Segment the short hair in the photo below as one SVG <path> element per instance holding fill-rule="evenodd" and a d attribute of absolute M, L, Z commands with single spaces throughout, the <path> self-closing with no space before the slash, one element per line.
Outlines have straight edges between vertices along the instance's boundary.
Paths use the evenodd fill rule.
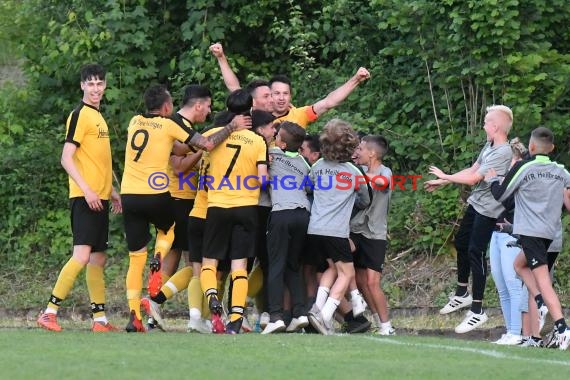
<path fill-rule="evenodd" d="M 527 154 L 528 150 L 524 144 L 520 141 L 519 137 L 515 137 L 509 141 L 513 155 L 517 158 L 523 158 Z"/>
<path fill-rule="evenodd" d="M 256 128 L 264 126 L 273 122 L 276 118 L 272 113 L 266 111 L 260 110 L 252 110 L 251 112 L 252 124 L 252 128 Z"/>
<path fill-rule="evenodd" d="M 320 152 L 320 145 L 319 136 L 315 135 L 307 134 L 306 135 L 304 139 L 307 143 L 307 145 L 310 151 L 314 153 L 316 152 Z"/>
<path fill-rule="evenodd" d="M 165 102 L 172 98 L 166 86 L 161 84 L 153 85 L 146 90 L 144 94 L 144 103 L 147 111 L 153 111 L 157 110 L 161 108 Z"/>
<path fill-rule="evenodd" d="M 257 88 L 267 86 L 265 87 L 269 87 L 270 85 L 268 81 L 260 79 L 255 79 L 248 83 L 248 84 L 245 88 L 252 96 L 257 89 Z"/>
<path fill-rule="evenodd" d="M 492 111 L 498 111 L 504 114 L 508 119 L 508 120 L 507 124 L 503 126 L 503 131 L 507 134 L 509 133 L 513 123 L 513 114 L 512 110 L 508 107 L 504 105 L 491 105 L 486 108 L 486 112 L 488 113 Z"/>
<path fill-rule="evenodd" d="M 94 63 L 90 63 L 83 66 L 80 70 L 80 74 L 81 82 L 84 82 L 92 79 L 96 79 L 105 80 L 106 72 L 104 68 L 99 64 Z"/>
<path fill-rule="evenodd" d="M 232 121 L 235 116 L 236 115 L 227 110 L 225 110 L 216 114 L 213 119 L 213 128 L 218 127 L 224 126 L 228 124 Z"/>
<path fill-rule="evenodd" d="M 250 115 L 253 104 L 253 99 L 250 93 L 246 90 L 242 89 L 238 89 L 229 94 L 226 100 L 226 105 L 228 110 L 236 115 Z"/>
<path fill-rule="evenodd" d="M 200 100 L 204 100 L 213 97 L 210 91 L 207 87 L 200 85 L 192 84 L 185 87 L 184 92 L 182 103 L 183 106 L 191 106 Z"/>
<path fill-rule="evenodd" d="M 280 124 L 280 129 L 281 137 L 282 141 L 286 144 L 286 151 L 293 152 L 297 152 L 301 146 L 303 142 L 306 135 L 306 130 L 297 124 L 289 121 L 285 121 Z"/>
<path fill-rule="evenodd" d="M 269 81 L 269 86 L 271 87 L 273 83 L 278 82 L 286 84 L 291 88 L 291 81 L 286 75 L 280 74 L 272 77 Z"/>
<path fill-rule="evenodd" d="M 365 142 L 368 148 L 373 150 L 375 152 L 378 159 L 382 160 L 388 151 L 388 142 L 386 138 L 380 135 L 368 135 L 363 137 L 362 137 L 361 141 Z"/>
<path fill-rule="evenodd" d="M 322 157 L 326 160 L 340 162 L 347 162 L 351 161 L 353 153 L 359 142 L 357 134 L 349 123 L 340 119 L 332 119 L 324 126 L 323 131 L 320 136 L 321 152 Z"/>
<path fill-rule="evenodd" d="M 537 149 L 536 153 L 547 154 L 551 152 L 554 142 L 554 136 L 551 130 L 542 126 L 535 129 L 531 132 L 531 142 L 534 143 Z"/>

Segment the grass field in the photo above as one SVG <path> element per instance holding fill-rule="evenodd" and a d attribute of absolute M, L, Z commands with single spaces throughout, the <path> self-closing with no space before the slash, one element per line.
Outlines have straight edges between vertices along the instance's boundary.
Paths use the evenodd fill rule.
<path fill-rule="evenodd" d="M 115 333 L 93 334 L 83 325 L 82 329 L 69 329 L 59 334 L 23 327 L 5 327 L 0 329 L 0 378 L 5 379 L 247 379 L 350 379 L 513 379 L 568 378 L 570 374 L 570 352 L 566 351 L 497 346 L 485 341 L 473 341 L 447 338 L 412 336 L 381 337 L 368 334 L 325 336 L 310 334 L 282 334 L 266 336 L 258 334 L 226 335 L 202 335 L 179 332 L 138 334 Z"/>

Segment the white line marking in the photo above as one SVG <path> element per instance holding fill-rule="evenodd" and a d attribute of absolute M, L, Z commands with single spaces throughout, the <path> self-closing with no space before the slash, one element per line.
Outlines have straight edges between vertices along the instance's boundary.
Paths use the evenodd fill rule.
<path fill-rule="evenodd" d="M 493 350 L 479 349 L 466 347 L 445 345 L 441 344 L 419 343 L 402 342 L 389 338 L 385 338 L 365 336 L 364 338 L 373 341 L 395 345 L 429 348 L 442 350 L 459 351 L 474 353 L 501 359 L 508 359 L 537 362 L 538 363 L 562 365 L 565 366 L 570 367 L 570 361 L 562 361 L 551 359 L 545 359 L 530 357 L 523 357 Z M 532 348 L 528 349 L 532 351 Z M 525 348 L 521 348 L 521 350 Z"/>

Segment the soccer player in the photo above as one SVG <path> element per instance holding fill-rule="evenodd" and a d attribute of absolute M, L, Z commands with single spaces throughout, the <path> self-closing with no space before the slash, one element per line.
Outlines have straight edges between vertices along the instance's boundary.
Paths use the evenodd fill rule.
<path fill-rule="evenodd" d="M 38 327 L 57 332 L 63 330 L 57 321 L 57 313 L 62 301 L 67 297 L 80 271 L 86 266 L 86 280 L 91 302 L 93 320 L 92 331 L 97 332 L 116 331 L 115 327 L 108 322 L 105 312 L 105 290 L 104 271 L 109 225 L 109 200 L 111 199 L 113 212 L 117 213 L 121 212 L 121 200 L 112 185 L 112 161 L 108 127 L 100 111 L 100 105 L 106 86 L 105 69 L 97 64 L 87 64 L 80 69 L 80 86 L 83 92 L 83 97 L 80 105 L 72 111 L 67 120 L 66 137 L 60 162 L 69 176 L 69 190 L 71 221 L 73 240 L 73 255 L 62 268 L 49 300 L 47 307 L 37 320 Z"/>
<path fill-rule="evenodd" d="M 314 187 L 314 201 L 312 206 L 308 232 L 313 247 L 320 247 L 327 259 L 329 267 L 322 275 L 315 303 L 309 312 L 309 319 L 314 328 L 325 335 L 333 333 L 332 317 L 351 282 L 354 282 L 355 274 L 349 240 L 350 228 L 349 223 L 353 207 L 364 208 L 370 204 L 370 197 L 367 185 L 360 183 L 361 171 L 351 163 L 351 157 L 359 142 L 356 133 L 348 123 L 339 119 L 332 119 L 326 124 L 320 137 L 322 159 L 313 165 L 310 174 Z"/>
<path fill-rule="evenodd" d="M 370 182 L 373 193 L 372 201 L 369 207 L 359 211 L 351 220 L 350 224 L 351 232 L 350 236 L 355 246 L 354 263 L 358 287 L 363 293 L 367 303 L 372 311 L 372 316 L 379 335 L 395 335 L 395 331 L 390 322 L 386 297 L 381 287 L 381 282 L 387 246 L 387 220 L 391 194 L 390 188 L 392 175 L 391 170 L 383 164 L 383 159 L 388 150 L 388 141 L 382 136 L 370 135 L 363 137 L 356 151 L 356 163 L 367 168 L 366 176 Z"/>
<path fill-rule="evenodd" d="M 267 178 L 267 147 L 264 138 L 250 130 L 243 130 L 231 134 L 226 142 L 209 153 L 210 166 L 208 172 L 213 182 L 208 188 L 208 206 L 204 236 L 204 249 L 200 280 L 204 294 L 207 298 L 212 318 L 214 332 L 219 333 L 225 332 L 237 334 L 241 328 L 248 287 L 247 260 L 255 255 L 256 232 L 258 227 L 257 211 L 260 188 L 260 178 Z M 222 307 L 218 297 L 216 274 L 218 262 L 229 257 L 231 261 L 231 300 L 228 325 L 224 327 L 221 321 Z M 251 96 L 246 90 L 236 90 L 230 94 L 227 100 L 228 109 L 235 113 L 249 114 L 253 101 Z"/>
<path fill-rule="evenodd" d="M 501 203 L 495 200 L 490 191 L 490 185 L 483 180 L 484 176 L 490 169 L 494 169 L 500 176 L 506 174 L 510 165 L 512 153 L 507 137 L 512 125 L 513 116 L 511 109 L 503 105 L 495 105 L 487 108 L 484 124 L 487 142 L 480 153 L 476 161 L 472 166 L 454 174 L 447 174 L 435 166 L 430 167 L 429 172 L 439 179 L 426 181 L 424 185 L 427 191 L 431 192 L 443 185 L 454 183 L 475 186 L 466 202 L 469 204 L 455 237 L 455 245 L 457 252 L 458 281 L 455 293 L 447 304 L 440 310 L 440 314 L 447 314 L 471 306 L 470 310 L 462 321 L 455 329 L 455 333 L 466 333 L 484 324 L 489 319 L 482 307 L 487 273 L 486 252 L 498 217 L 504 209 Z M 472 295 L 468 293 L 467 288 L 470 271 L 472 275 Z"/>
<path fill-rule="evenodd" d="M 515 210 L 513 228 L 513 234 L 518 235 L 518 241 L 524 251 L 514 260 L 518 261 L 526 259 L 526 265 L 517 272 L 527 286 L 532 296 L 536 296 L 534 289 L 539 290 L 554 321 L 554 329 L 545 343 L 545 347 L 557 347 L 561 350 L 566 350 L 570 344 L 570 331 L 566 324 L 558 297 L 553 288 L 548 268 L 547 250 L 561 227 L 561 212 L 564 201 L 564 191 L 570 187 L 570 175 L 563 165 L 550 161 L 548 155 L 554 148 L 554 136 L 548 128 L 538 127 L 532 131 L 529 146 L 530 160 L 521 161 L 513 166 L 500 185 L 496 171 L 490 169 L 484 179 L 491 184 L 491 191 L 495 199 L 502 201 L 514 193 L 515 199 Z"/>
<path fill-rule="evenodd" d="M 174 238 L 174 217 L 171 198 L 164 180 L 174 142 L 178 140 L 201 149 L 210 150 L 223 141 L 233 130 L 250 127 L 250 120 L 234 120 L 215 134 L 205 137 L 191 129 L 186 125 L 170 118 L 173 108 L 172 97 L 164 85 L 153 85 L 145 92 L 144 99 L 147 113 L 133 117 L 129 125 L 121 190 L 124 209 L 124 221 L 126 237 L 129 253 L 129 267 L 126 280 L 127 297 L 131 316 L 126 328 L 127 332 L 145 332 L 141 319 L 140 306 L 142 287 L 142 277 L 147 256 L 146 247 L 151 238 L 149 231 L 149 223 L 154 225 L 157 231 L 154 255 L 156 262 L 151 262 L 151 272 L 149 276 L 149 292 L 151 296 L 157 293 L 161 287 L 160 262 L 169 252 Z M 211 98 L 207 89 L 201 98 L 204 119 L 210 110 Z"/>

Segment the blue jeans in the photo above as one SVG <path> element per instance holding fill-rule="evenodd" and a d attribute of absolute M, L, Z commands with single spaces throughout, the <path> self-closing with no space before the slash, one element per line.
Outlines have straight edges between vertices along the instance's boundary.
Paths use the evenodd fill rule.
<path fill-rule="evenodd" d="M 513 265 L 515 258 L 522 249 L 515 247 L 507 247 L 505 244 L 516 239 L 508 234 L 500 232 L 493 232 L 490 244 L 490 257 L 491 273 L 495 283 L 498 293 L 502 311 L 508 333 L 515 335 L 520 335 L 522 325 L 520 308 L 522 293 L 522 281 L 517 278 Z"/>

